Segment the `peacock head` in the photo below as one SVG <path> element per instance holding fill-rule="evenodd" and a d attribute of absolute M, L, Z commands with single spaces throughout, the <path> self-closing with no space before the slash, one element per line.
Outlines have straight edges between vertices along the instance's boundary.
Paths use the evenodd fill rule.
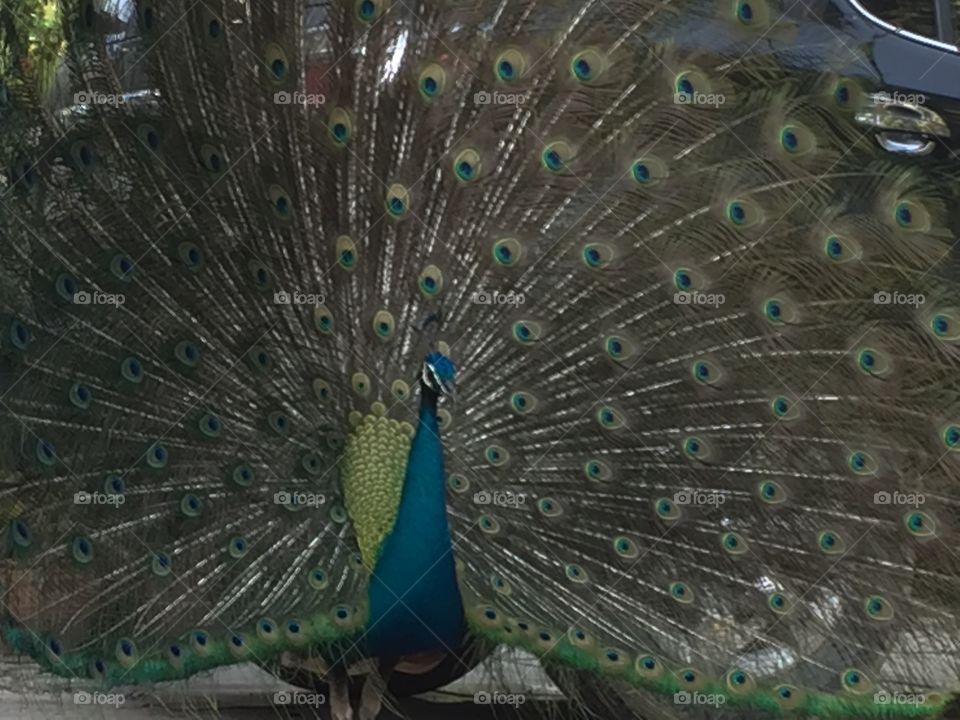
<path fill-rule="evenodd" d="M 425 358 L 420 378 L 424 388 L 440 396 L 453 397 L 455 390 L 456 367 L 451 360 L 440 352 L 431 352 Z"/>

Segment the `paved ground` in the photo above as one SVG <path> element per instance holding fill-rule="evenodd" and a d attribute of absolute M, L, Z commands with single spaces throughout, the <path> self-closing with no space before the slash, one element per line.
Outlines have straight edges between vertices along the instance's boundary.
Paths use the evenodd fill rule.
<path fill-rule="evenodd" d="M 304 718 L 323 720 L 329 717 L 328 709 L 314 697 L 302 695 L 296 698 L 306 704 L 278 707 L 274 701 L 277 693 L 287 692 L 287 698 L 293 698 L 296 691 L 254 666 L 240 666 L 198 677 L 187 683 L 168 683 L 146 690 L 119 689 L 116 693 L 123 693 L 123 702 L 118 706 L 116 697 L 85 694 L 37 674 L 31 665 L 9 659 L 0 661 L 0 720 L 98 720 L 112 718 L 120 720 L 155 720 L 161 718 L 221 718 L 225 720 L 295 719 Z M 531 657 L 519 659 L 518 671 L 507 677 L 501 692 L 511 695 L 523 694 L 526 701 L 516 709 L 512 706 L 494 706 L 475 703 L 475 693 L 490 688 L 482 667 L 430 697 L 403 700 L 398 708 L 402 716 L 414 720 L 489 720 L 493 718 L 539 718 L 548 712 L 557 720 L 564 720 L 568 715 L 562 698 L 536 666 L 536 661 Z"/>

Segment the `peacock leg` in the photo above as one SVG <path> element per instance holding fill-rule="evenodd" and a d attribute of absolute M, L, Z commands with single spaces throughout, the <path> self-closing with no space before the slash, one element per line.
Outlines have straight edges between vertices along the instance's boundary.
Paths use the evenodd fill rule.
<path fill-rule="evenodd" d="M 306 670 L 321 677 L 325 676 L 329 671 L 329 665 L 319 656 L 307 658 L 303 658 L 292 653 L 288 652 L 284 652 L 281 657 L 281 665 L 288 668 Z"/>
<path fill-rule="evenodd" d="M 359 720 L 375 720 L 383 705 L 383 699 L 391 675 L 396 665 L 396 661 L 381 659 L 379 667 L 368 675 L 365 680 L 362 691 L 359 710 Z"/>
<path fill-rule="evenodd" d="M 336 665 L 330 672 L 327 677 L 329 684 L 331 715 L 332 720 L 353 720 L 353 711 L 351 704 L 349 690 L 349 678 L 346 668 L 342 665 Z"/>

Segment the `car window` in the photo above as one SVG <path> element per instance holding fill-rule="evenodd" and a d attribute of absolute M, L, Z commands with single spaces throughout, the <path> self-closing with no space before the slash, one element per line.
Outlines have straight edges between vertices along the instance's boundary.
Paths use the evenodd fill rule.
<path fill-rule="evenodd" d="M 933 39 L 937 39 L 936 21 L 933 0 L 861 0 L 862 6 L 869 12 L 881 19 L 899 28 Z M 960 8 L 960 0 L 952 0 L 956 6 Z"/>

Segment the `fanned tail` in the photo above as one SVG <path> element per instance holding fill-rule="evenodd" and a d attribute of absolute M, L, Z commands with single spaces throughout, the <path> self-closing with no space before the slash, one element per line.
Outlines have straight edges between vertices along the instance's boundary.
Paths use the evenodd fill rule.
<path fill-rule="evenodd" d="M 893 160 L 852 119 L 867 100 L 866 52 L 832 31 L 807 41 L 813 11 L 777 3 L 583 2 L 566 6 L 517 0 L 421 3 L 137 2 L 135 9 L 79 0 L 61 4 L 55 29 L 29 47 L 2 25 L 0 269 L 0 509 L 6 523 L 8 641 L 57 673 L 111 685 L 173 679 L 234 662 L 275 663 L 285 651 L 334 661 L 363 655 L 369 575 L 396 516 L 416 413 L 416 390 L 425 354 L 438 350 L 458 364 L 458 397 L 438 410 L 460 587 L 473 639 L 532 651 L 572 698 L 618 703 L 616 712 L 683 717 L 704 697 L 740 716 L 935 716 L 956 690 L 960 559 L 956 462 L 960 428 L 956 381 L 960 328 L 955 241 L 956 164 Z M 62 62 L 54 83 L 23 58 L 51 55 Z"/>

